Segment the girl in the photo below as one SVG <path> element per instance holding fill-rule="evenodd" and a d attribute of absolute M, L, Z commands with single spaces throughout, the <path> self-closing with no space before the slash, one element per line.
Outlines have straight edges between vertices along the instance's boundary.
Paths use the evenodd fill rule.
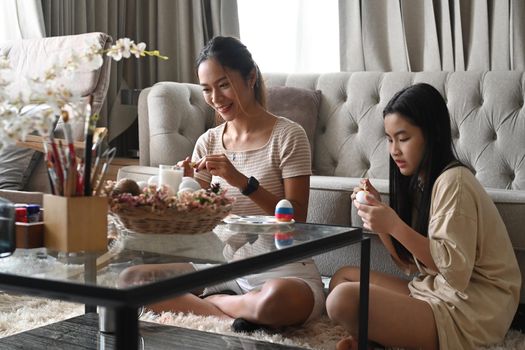
<path fill-rule="evenodd" d="M 390 156 L 390 206 L 383 204 L 377 191 L 368 180 L 363 180 L 360 187 L 355 188 L 352 197 L 365 228 L 376 232 L 396 263 L 406 271 L 419 271 L 418 275 L 409 281 L 374 271 L 370 277 L 369 339 L 385 346 L 430 349 L 470 349 L 502 341 L 509 328 L 518 305 L 521 275 L 504 223 L 491 199 L 469 169 L 460 163 L 454 155 L 451 136 L 450 120 L 446 104 L 437 90 L 428 84 L 417 84 L 398 92 L 383 109 L 384 125 Z M 357 320 L 359 281 L 359 268 L 343 267 L 332 277 L 326 308 L 331 319 L 344 325 L 354 338 L 357 334 Z M 339 341 L 338 349 L 356 348 L 356 339 L 351 337 Z M 367 188 L 366 205 L 355 200 L 357 191 Z"/>
<path fill-rule="evenodd" d="M 261 74 L 250 53 L 240 41 L 231 37 L 215 37 L 204 48 L 197 60 L 197 71 L 205 100 L 225 122 L 209 130 L 198 139 L 191 160 L 188 158 L 178 164 L 184 166 L 186 176 L 195 176 L 203 188 L 208 188 L 211 183 L 218 183 L 237 199 L 234 205 L 233 213 L 247 215 L 272 215 L 279 200 L 286 198 L 292 203 L 297 221 L 306 221 L 311 170 L 310 146 L 304 130 L 297 124 L 285 118 L 273 115 L 265 109 L 265 89 Z M 194 294 L 189 294 L 151 306 L 154 311 L 177 311 L 236 319 L 233 325 L 235 331 L 253 331 L 261 325 L 275 327 L 300 324 L 320 316 L 324 309 L 324 298 L 322 281 L 313 260 L 309 259 L 207 288 Z M 168 268 L 189 271 L 208 267 L 199 264 L 142 266 L 128 269 L 120 279 L 126 283 L 136 283 L 141 277 L 152 273 L 162 275 Z"/>

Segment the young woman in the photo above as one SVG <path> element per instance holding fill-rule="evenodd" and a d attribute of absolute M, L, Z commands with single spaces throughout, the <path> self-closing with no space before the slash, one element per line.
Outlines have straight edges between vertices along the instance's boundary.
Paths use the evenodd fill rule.
<path fill-rule="evenodd" d="M 198 139 L 192 156 L 179 163 L 185 167 L 185 176 L 195 176 L 203 188 L 208 188 L 211 183 L 218 183 L 237 199 L 233 210 L 234 214 L 272 215 L 279 200 L 286 198 L 292 203 L 297 221 L 306 221 L 311 170 L 311 159 L 309 143 L 304 130 L 297 124 L 285 118 L 273 115 L 265 109 L 265 89 L 261 74 L 250 53 L 240 41 L 231 37 L 215 37 L 204 48 L 197 60 L 197 72 L 205 100 L 225 122 L 209 130 Z M 321 315 L 324 309 L 324 298 L 322 281 L 313 260 L 309 259 L 211 287 L 193 294 L 189 294 L 151 306 L 154 311 L 169 311 L 190 312 L 200 315 L 212 315 L 235 319 L 234 329 L 251 331 L 261 325 L 272 327 L 301 324 Z M 171 265 L 152 265 L 128 269 L 121 278 L 122 283 L 137 283 L 142 277 L 152 273 L 161 274 L 175 266 Z M 194 264 L 175 267 L 187 270 L 206 268 L 206 266 Z"/>
<path fill-rule="evenodd" d="M 471 349 L 502 341 L 509 328 L 518 305 L 521 275 L 504 223 L 491 199 L 469 169 L 462 165 L 454 155 L 451 136 L 450 120 L 446 104 L 438 91 L 428 84 L 417 84 L 398 92 L 384 109 L 384 125 L 390 156 L 390 206 L 383 204 L 377 191 L 368 180 L 363 180 L 352 196 L 364 227 L 377 233 L 397 264 L 406 271 L 420 271 L 410 282 L 390 275 L 373 272 L 370 279 L 369 339 L 384 346 L 425 349 Z M 327 303 L 329 317 L 345 326 L 352 336 L 339 342 L 338 349 L 356 349 L 359 272 L 358 268 L 346 267 L 339 270 L 332 278 Z M 368 191 L 365 205 L 355 200 L 356 193 L 365 187 Z"/>

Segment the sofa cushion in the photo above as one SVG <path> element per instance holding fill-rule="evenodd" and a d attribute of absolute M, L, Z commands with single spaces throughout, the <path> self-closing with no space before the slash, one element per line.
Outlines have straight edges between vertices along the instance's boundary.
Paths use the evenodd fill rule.
<path fill-rule="evenodd" d="M 319 112 L 319 108 L 322 94 L 320 90 L 312 90 L 300 88 L 280 86 L 276 86 L 268 88 L 267 95 L 267 107 L 270 112 L 276 115 L 285 117 L 301 125 L 305 131 L 309 140 L 312 154 L 313 154 L 315 133 Z"/>
<path fill-rule="evenodd" d="M 29 149 L 20 148 L 15 146 L 6 146 L 0 153 L 0 189 L 20 190 L 24 189 L 29 179 L 32 172 L 42 157 L 42 153 Z"/>

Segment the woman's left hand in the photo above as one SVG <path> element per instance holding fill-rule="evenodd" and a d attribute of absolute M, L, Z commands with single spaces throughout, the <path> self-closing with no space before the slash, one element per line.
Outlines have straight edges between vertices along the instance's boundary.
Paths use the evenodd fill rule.
<path fill-rule="evenodd" d="M 363 227 L 377 233 L 391 233 L 401 220 L 395 211 L 389 206 L 379 201 L 372 196 L 367 195 L 366 198 L 368 204 L 364 204 L 360 203 L 356 200 L 354 200 L 354 204 L 358 210 L 357 214 L 363 219 Z"/>
<path fill-rule="evenodd" d="M 244 188 L 247 182 L 246 177 L 236 169 L 225 154 L 221 154 L 219 155 L 207 155 L 203 157 L 195 167 L 197 172 L 198 171 L 205 169 L 212 175 L 221 177 L 232 186 L 239 188 Z"/>

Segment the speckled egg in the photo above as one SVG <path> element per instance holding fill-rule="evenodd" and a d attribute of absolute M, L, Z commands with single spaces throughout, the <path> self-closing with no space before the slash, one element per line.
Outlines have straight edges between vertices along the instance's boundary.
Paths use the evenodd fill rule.
<path fill-rule="evenodd" d="M 288 200 L 284 199 L 281 199 L 277 204 L 275 210 L 275 217 L 277 221 L 284 222 L 289 222 L 293 220 L 294 216 L 294 210 L 292 205 Z"/>
<path fill-rule="evenodd" d="M 294 239 L 293 232 L 279 232 L 275 233 L 274 238 L 275 245 L 277 249 L 280 249 L 293 245 Z"/>

